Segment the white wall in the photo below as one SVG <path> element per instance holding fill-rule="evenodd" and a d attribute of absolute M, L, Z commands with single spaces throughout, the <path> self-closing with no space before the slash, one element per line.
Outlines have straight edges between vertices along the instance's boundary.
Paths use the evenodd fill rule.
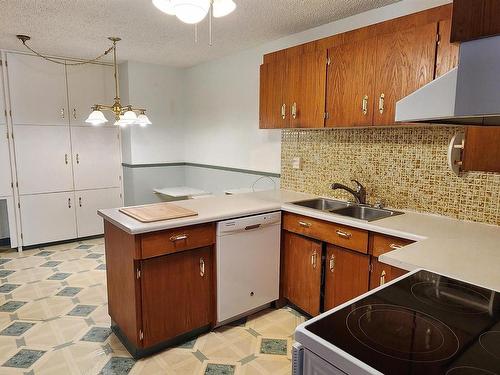
<path fill-rule="evenodd" d="M 370 11 L 270 42 L 256 48 L 242 52 L 220 59 L 198 65 L 187 70 L 186 78 L 185 153 L 186 161 L 207 164 L 280 173 L 280 130 L 258 130 L 259 67 L 263 54 L 390 19 L 451 2 L 450 0 L 404 0 L 392 5 Z"/>

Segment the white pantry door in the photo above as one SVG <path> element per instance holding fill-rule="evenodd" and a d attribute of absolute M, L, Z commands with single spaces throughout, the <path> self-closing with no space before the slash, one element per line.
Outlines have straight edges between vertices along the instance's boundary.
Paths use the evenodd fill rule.
<path fill-rule="evenodd" d="M 117 187 L 121 187 L 121 166 L 119 130 L 117 126 L 105 127 L 98 127 L 89 126 L 85 127 L 71 127 L 74 172 L 75 190 L 82 190 L 104 188 Z"/>
<path fill-rule="evenodd" d="M 20 196 L 20 209 L 23 240 L 23 245 L 27 246 L 70 239 L 77 238 L 75 210 L 75 201 L 73 192 L 65 192 L 61 193 L 41 194 Z"/>
<path fill-rule="evenodd" d="M 85 64 L 87 65 L 67 66 L 68 93 L 69 99 L 70 121 L 71 125 L 84 126 L 90 126 L 84 122 L 91 111 L 91 107 L 96 104 L 112 104 L 114 99 L 114 72 L 112 67 L 94 64 Z M 109 121 L 107 126 L 111 126 L 114 122 L 114 115 L 109 112 L 103 112 Z"/>
<path fill-rule="evenodd" d="M 17 126 L 14 130 L 14 139 L 16 159 L 19 190 L 19 194 L 29 194 L 55 192 L 73 190 L 73 182 L 71 156 L 71 147 L 69 126 Z"/>
<path fill-rule="evenodd" d="M 4 94 L 3 79 L 2 66 L 0 66 L 0 124 L 6 124 L 7 120 L 6 118 L 5 107 L 5 99 Z"/>
<path fill-rule="evenodd" d="M 105 189 L 78 191 L 75 192 L 76 212 L 78 237 L 85 237 L 97 235 L 104 233 L 103 220 L 97 213 L 97 209 L 114 208 L 122 207 L 123 205 L 120 188 L 114 188 L 110 189 Z"/>
<path fill-rule="evenodd" d="M 7 54 L 8 65 L 8 72 L 13 125 L 68 125 L 69 121 L 68 110 L 65 66 L 46 61 L 39 57 L 11 53 Z"/>
<path fill-rule="evenodd" d="M 7 135 L 7 125 L 0 125 L 0 197 L 12 196 L 11 179 L 11 175 L 10 158 L 8 142 Z"/>

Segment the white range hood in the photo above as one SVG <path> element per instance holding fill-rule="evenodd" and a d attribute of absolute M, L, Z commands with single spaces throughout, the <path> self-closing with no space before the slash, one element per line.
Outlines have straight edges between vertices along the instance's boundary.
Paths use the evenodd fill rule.
<path fill-rule="evenodd" d="M 458 67 L 429 83 L 396 103 L 396 121 L 403 122 L 417 122 L 468 125 L 500 125 L 500 36 L 496 36 L 477 40 L 461 43 Z"/>

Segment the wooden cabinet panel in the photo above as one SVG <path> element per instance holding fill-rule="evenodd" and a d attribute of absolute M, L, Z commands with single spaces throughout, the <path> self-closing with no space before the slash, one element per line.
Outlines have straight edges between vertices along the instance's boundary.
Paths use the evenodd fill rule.
<path fill-rule="evenodd" d="M 215 227 L 214 223 L 209 223 L 192 226 L 177 228 L 156 232 L 145 234 L 141 238 L 142 256 L 143 259 L 197 248 L 211 245 L 215 243 Z"/>
<path fill-rule="evenodd" d="M 437 23 L 431 23 L 426 25 L 392 33 L 379 37 L 377 42 L 375 99 L 373 103 L 374 118 L 373 123 L 378 126 L 395 124 L 395 106 L 397 101 L 433 80 L 436 53 Z"/>
<path fill-rule="evenodd" d="M 286 212 L 282 217 L 282 222 L 283 228 L 289 231 L 347 248 L 364 253 L 368 253 L 368 232 L 364 230 L 321 220 L 309 217 Z"/>
<path fill-rule="evenodd" d="M 500 172 L 500 153 L 498 152 L 500 143 L 500 126 L 484 127 L 478 127 L 468 126 L 466 132 L 463 155 L 463 171 L 470 171 Z"/>
<path fill-rule="evenodd" d="M 284 96 L 286 68 L 286 59 L 264 64 L 260 66 L 260 81 L 259 104 L 259 126 L 261 129 L 284 128 L 289 126 L 288 108 L 285 102 Z"/>
<path fill-rule="evenodd" d="M 500 0 L 454 0 L 453 5 L 452 27 L 451 38 L 452 42 L 462 42 L 489 36 L 500 34 Z"/>
<path fill-rule="evenodd" d="M 359 126 L 371 125 L 373 118 L 373 94 L 374 90 L 376 45 L 376 39 L 373 38 L 357 42 L 341 45 L 328 50 L 330 62 L 328 69 L 326 104 L 327 117 L 326 127 Z"/>
<path fill-rule="evenodd" d="M 326 51 L 321 51 L 303 54 L 295 58 L 289 59 L 289 65 L 287 77 L 290 86 L 286 95 L 288 97 L 287 104 L 290 109 L 288 114 L 290 117 L 290 127 L 295 128 L 316 128 L 324 126 L 324 122 L 326 86 L 326 69 L 327 55 Z"/>
<path fill-rule="evenodd" d="M 335 246 L 328 245 L 327 249 L 325 277 L 324 304 L 325 311 L 337 306 L 368 291 L 369 283 L 369 269 L 370 259 L 369 255 L 365 255 Z"/>
<path fill-rule="evenodd" d="M 283 296 L 299 308 L 313 316 L 319 314 L 320 307 L 321 270 L 322 246 L 320 242 L 310 239 L 285 231 L 283 234 L 283 243 L 282 247 L 283 255 Z"/>
<path fill-rule="evenodd" d="M 395 237 L 379 234 L 374 232 L 371 236 L 371 252 L 372 256 L 377 257 L 383 254 L 397 249 L 407 245 L 415 241 Z"/>
<path fill-rule="evenodd" d="M 439 22 L 439 40 L 437 48 L 436 62 L 435 71 L 435 79 L 441 76 L 452 69 L 458 66 L 459 50 L 459 43 L 450 43 L 451 24 L 451 20 L 444 20 Z"/>
<path fill-rule="evenodd" d="M 370 285 L 370 290 L 380 286 L 401 276 L 407 273 L 408 271 L 401 269 L 397 267 L 391 266 L 378 261 L 374 256 L 371 260 Z"/>
<path fill-rule="evenodd" d="M 149 347 L 193 330 L 209 325 L 213 318 L 213 295 L 212 282 L 213 278 L 212 259 L 212 250 L 209 246 L 205 248 L 198 249 L 142 261 L 141 268 L 142 311 L 144 338 L 143 343 L 144 347 Z"/>

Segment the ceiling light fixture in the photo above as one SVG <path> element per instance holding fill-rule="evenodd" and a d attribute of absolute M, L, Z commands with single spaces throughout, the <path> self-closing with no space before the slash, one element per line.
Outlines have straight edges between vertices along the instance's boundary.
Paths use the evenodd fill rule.
<path fill-rule="evenodd" d="M 236 9 L 236 3 L 232 0 L 152 0 L 153 5 L 161 11 L 169 15 L 175 15 L 180 20 L 185 23 L 195 25 L 195 41 L 197 41 L 197 24 L 209 15 L 209 45 L 212 45 L 212 17 L 220 18 L 229 14 Z"/>
<path fill-rule="evenodd" d="M 92 111 L 85 122 L 94 126 L 103 125 L 108 122 L 102 111 L 105 110 L 114 112 L 115 117 L 115 121 L 114 125 L 124 126 L 131 125 L 137 125 L 144 126 L 153 124 L 146 115 L 146 109 L 142 108 L 135 108 L 131 105 L 122 105 L 120 101 L 119 90 L 119 79 L 116 52 L 117 43 L 122 38 L 112 37 L 107 38 L 112 41 L 112 46 L 105 51 L 104 53 L 93 59 L 89 60 L 74 62 L 63 61 L 43 55 L 26 44 L 31 38 L 25 35 L 17 35 L 17 37 L 23 44 L 26 48 L 38 56 L 48 61 L 59 64 L 72 66 L 73 65 L 81 65 L 95 62 L 113 51 L 113 61 L 115 85 L 115 96 L 113 105 L 96 104 L 91 107 Z"/>

